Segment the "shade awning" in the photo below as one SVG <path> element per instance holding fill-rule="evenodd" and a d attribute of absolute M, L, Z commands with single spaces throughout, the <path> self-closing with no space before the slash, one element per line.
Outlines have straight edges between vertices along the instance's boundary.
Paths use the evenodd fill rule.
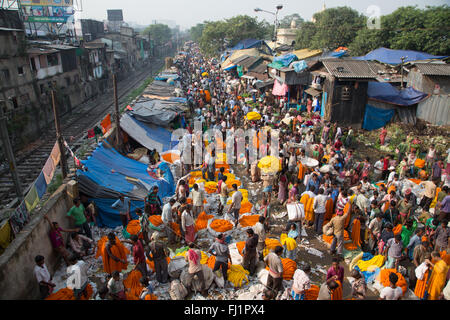
<path fill-rule="evenodd" d="M 321 93 L 321 91 L 319 91 L 313 88 L 307 88 L 309 89 L 305 90 L 306 93 L 314 97 L 319 96 Z"/>

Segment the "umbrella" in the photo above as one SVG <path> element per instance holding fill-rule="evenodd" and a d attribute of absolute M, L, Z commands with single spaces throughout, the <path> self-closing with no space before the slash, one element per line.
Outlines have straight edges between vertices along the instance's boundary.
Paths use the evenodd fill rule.
<path fill-rule="evenodd" d="M 281 170 L 280 161 L 280 159 L 276 157 L 272 156 L 267 156 L 263 158 L 258 162 L 258 166 L 263 172 L 264 173 L 268 174 L 269 173 L 275 173 Z"/>
<path fill-rule="evenodd" d="M 246 116 L 248 120 L 252 121 L 259 120 L 263 117 L 258 113 L 256 112 L 249 112 Z"/>

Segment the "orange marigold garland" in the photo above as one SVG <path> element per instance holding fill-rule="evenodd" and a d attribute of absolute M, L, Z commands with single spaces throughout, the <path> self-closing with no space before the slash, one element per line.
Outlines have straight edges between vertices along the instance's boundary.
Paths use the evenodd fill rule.
<path fill-rule="evenodd" d="M 390 285 L 389 274 L 394 273 L 398 276 L 398 280 L 396 284 L 397 286 L 402 288 L 403 293 L 403 297 L 405 295 L 408 289 L 408 285 L 405 279 L 402 274 L 398 273 L 395 269 L 383 269 L 380 271 L 379 278 L 379 282 L 385 287 L 389 287 Z"/>
<path fill-rule="evenodd" d="M 50 300 L 54 301 L 59 300 L 59 301 L 66 300 L 75 300 L 75 298 L 73 290 L 69 288 L 64 288 L 48 296 L 45 300 Z M 89 283 L 86 287 L 86 291 L 87 297 L 86 296 L 85 298 L 83 294 L 80 295 L 80 300 L 88 300 L 92 297 L 93 293 L 93 289 L 91 285 Z"/>
<path fill-rule="evenodd" d="M 213 215 L 208 215 L 204 212 L 201 212 L 197 218 L 195 225 L 195 231 L 197 232 L 200 230 L 206 229 L 208 224 L 208 221 L 214 217 Z"/>
<path fill-rule="evenodd" d="M 233 224 L 227 220 L 221 219 L 217 219 L 213 221 L 212 221 L 210 225 L 210 226 L 214 231 L 222 233 L 233 229 Z"/>
<path fill-rule="evenodd" d="M 283 279 L 288 281 L 293 279 L 294 274 L 297 269 L 297 263 L 293 260 L 286 258 L 281 258 L 281 260 L 283 267 Z M 269 267 L 266 267 L 266 270 L 269 270 Z"/>
<path fill-rule="evenodd" d="M 150 217 L 148 218 L 150 222 L 151 222 L 153 226 L 157 227 L 163 224 L 163 223 L 162 219 L 160 215 L 150 215 L 152 216 L 148 216 Z"/>
<path fill-rule="evenodd" d="M 239 222 L 242 227 L 252 227 L 257 223 L 258 223 L 260 216 L 258 215 L 253 215 L 249 216 L 244 216 L 240 218 Z"/>
<path fill-rule="evenodd" d="M 126 231 L 131 235 L 137 235 L 141 230 L 141 228 L 139 220 L 133 220 L 129 222 L 126 228 Z"/>

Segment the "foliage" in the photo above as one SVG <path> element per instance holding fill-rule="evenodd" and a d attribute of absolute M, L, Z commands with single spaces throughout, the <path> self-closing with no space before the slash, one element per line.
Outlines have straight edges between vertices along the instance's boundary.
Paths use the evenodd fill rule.
<path fill-rule="evenodd" d="M 316 30 L 316 28 L 313 22 L 308 21 L 303 24 L 300 29 L 297 33 L 296 44 L 296 49 L 310 48 L 312 45 L 312 39 L 315 34 Z"/>
<path fill-rule="evenodd" d="M 53 194 L 62 184 L 63 180 L 62 178 L 62 174 L 60 173 L 58 174 L 56 174 L 53 178 L 47 189 L 47 193 L 49 194 Z"/>
<path fill-rule="evenodd" d="M 301 27 L 301 25 L 305 22 L 304 19 L 298 14 L 296 13 L 285 16 L 283 19 L 280 20 L 279 25 L 280 28 L 290 28 L 291 26 L 292 21 L 294 20 L 296 23 L 297 28 Z"/>
<path fill-rule="evenodd" d="M 191 27 L 191 28 L 189 31 L 190 36 L 192 40 L 193 41 L 198 43 L 200 41 L 203 31 L 205 27 L 205 23 L 200 23 L 195 26 Z"/>
<path fill-rule="evenodd" d="M 167 25 L 161 24 L 153 24 L 144 29 L 143 34 L 144 35 L 150 35 L 151 39 L 155 41 L 154 42 L 156 46 L 165 44 L 166 43 L 171 40 L 172 36 L 172 31 Z"/>
<path fill-rule="evenodd" d="M 259 23 L 257 19 L 246 15 L 239 15 L 226 20 L 214 21 L 213 22 L 209 21 L 204 22 L 204 28 L 199 43 L 200 47 L 204 54 L 211 56 L 216 54 L 227 47 L 236 45 L 239 41 L 250 38 L 259 39 L 263 39 L 270 35 L 270 24 L 264 21 Z"/>
<path fill-rule="evenodd" d="M 448 32 L 450 17 L 450 7 L 446 5 L 433 7 L 427 6 L 424 10 L 413 6 L 402 7 L 398 9 L 390 14 L 381 17 L 381 30 L 369 30 L 365 27 L 358 31 L 356 38 L 349 48 L 352 55 L 362 55 L 366 54 L 372 50 L 381 47 L 387 47 L 392 49 L 421 51 L 436 55 L 448 55 L 450 52 L 450 40 L 448 36 Z"/>

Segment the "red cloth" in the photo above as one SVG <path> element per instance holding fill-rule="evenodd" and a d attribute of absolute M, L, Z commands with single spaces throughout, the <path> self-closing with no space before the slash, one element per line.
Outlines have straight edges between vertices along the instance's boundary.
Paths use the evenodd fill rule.
<path fill-rule="evenodd" d="M 92 138 L 96 136 L 95 135 L 94 129 L 90 129 L 89 131 L 88 129 L 88 138 Z"/>
<path fill-rule="evenodd" d="M 136 244 L 133 245 L 133 254 L 134 264 L 137 265 L 142 262 L 145 262 L 145 256 L 144 249 L 140 240 L 138 240 Z"/>

